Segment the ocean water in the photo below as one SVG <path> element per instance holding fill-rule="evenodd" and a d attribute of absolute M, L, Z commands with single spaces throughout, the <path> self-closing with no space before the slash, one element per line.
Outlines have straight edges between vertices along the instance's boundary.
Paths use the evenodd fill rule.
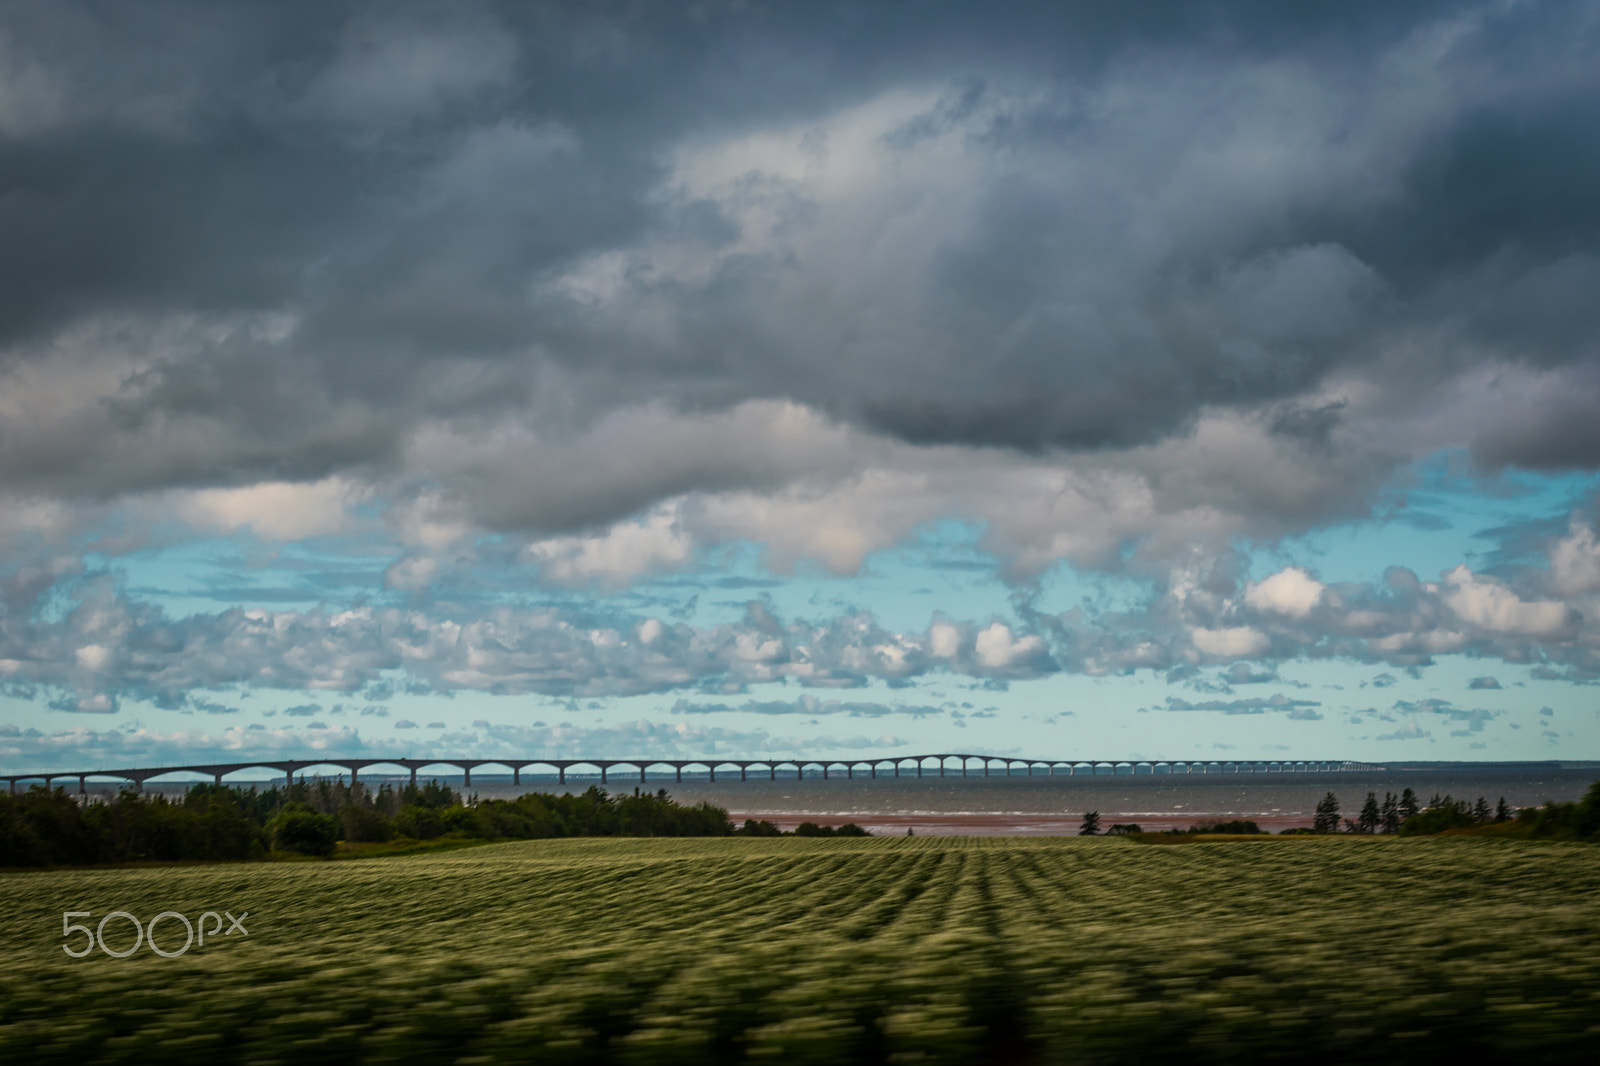
<path fill-rule="evenodd" d="M 1353 815 L 1371 790 L 1381 800 L 1386 792 L 1413 788 L 1425 803 L 1436 793 L 1474 801 L 1481 795 L 1493 806 L 1502 796 L 1514 807 L 1578 799 L 1600 774 L 1600 769 L 1565 769 L 1550 767 L 1530 771 L 1406 770 L 1325 773 L 1059 776 L 1037 775 L 854 779 L 821 778 L 645 784 L 647 788 L 665 787 L 674 798 L 687 802 L 710 801 L 744 816 L 898 817 L 1005 816 L 1024 818 L 1074 816 L 1096 809 L 1106 819 L 1185 822 L 1205 818 L 1301 818 L 1309 822 L 1319 801 L 1331 790 L 1337 795 L 1346 814 Z M 612 789 L 635 787 L 614 783 Z"/>
<path fill-rule="evenodd" d="M 726 808 L 737 818 L 767 818 L 787 827 L 806 819 L 835 823 L 847 820 L 898 832 L 913 824 L 935 832 L 959 832 L 985 821 L 986 827 L 972 831 L 1043 833 L 1075 831 L 1081 813 L 1096 809 L 1104 822 L 1137 822 L 1146 828 L 1182 827 L 1206 818 L 1253 819 L 1276 828 L 1311 820 L 1317 803 L 1330 791 L 1338 797 L 1344 815 L 1352 818 L 1371 791 L 1381 800 L 1386 792 L 1414 789 L 1424 804 L 1436 793 L 1475 802 L 1481 795 L 1492 807 L 1503 797 L 1513 808 L 1579 799 L 1600 774 L 1600 765 L 1542 764 L 1415 765 L 1371 770 L 1315 773 L 1138 774 L 1056 776 L 1001 773 L 913 777 L 780 776 L 776 781 L 753 771 L 745 782 L 725 771 L 713 782 L 700 772 L 677 782 L 668 771 L 649 775 L 642 785 L 637 774 L 618 769 L 602 787 L 612 792 L 664 789 L 680 803 L 707 801 Z M 578 792 L 601 783 L 598 775 L 569 774 L 563 786 L 554 775 L 525 774 L 515 786 L 509 774 L 475 773 L 469 789 L 458 774 L 422 776 L 486 798 L 511 798 L 526 792 Z M 406 777 L 373 773 L 361 775 L 367 785 L 404 784 Z M 147 790 L 179 795 L 188 786 L 177 782 L 147 785 Z"/>

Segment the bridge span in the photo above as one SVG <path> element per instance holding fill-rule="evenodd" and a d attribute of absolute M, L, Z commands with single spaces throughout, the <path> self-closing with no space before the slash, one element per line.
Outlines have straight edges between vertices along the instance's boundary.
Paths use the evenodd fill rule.
<path fill-rule="evenodd" d="M 1268 760 L 1044 759 L 951 753 L 856 759 L 757 759 L 710 757 L 691 759 L 615 758 L 528 759 L 378 758 L 295 760 L 264 760 L 157 767 L 62 771 L 0 775 L 14 794 L 21 784 L 39 783 L 49 789 L 53 782 L 77 780 L 79 793 L 86 793 L 89 780 L 130 783 L 135 790 L 169 775 L 200 775 L 222 785 L 231 775 L 271 769 L 289 783 L 297 776 L 327 777 L 347 773 L 354 784 L 363 771 L 391 767 L 406 772 L 414 785 L 420 772 L 443 767 L 461 771 L 465 787 L 471 787 L 473 771 L 492 766 L 510 771 L 513 784 L 520 785 L 523 772 L 547 767 L 565 785 L 568 772 L 598 772 L 603 784 L 620 767 L 637 774 L 639 783 L 649 782 L 648 772 L 670 770 L 679 783 L 685 771 L 705 773 L 714 783 L 720 770 L 726 775 L 736 770 L 742 782 L 753 772 L 767 771 L 773 781 L 781 773 L 803 779 L 808 771 L 825 779 L 841 771 L 850 779 L 858 769 L 875 779 L 881 771 L 894 776 L 954 775 L 1011 776 L 1017 773 L 1073 776 L 1127 773 L 1317 773 L 1382 769 L 1375 765 L 1345 760 Z"/>

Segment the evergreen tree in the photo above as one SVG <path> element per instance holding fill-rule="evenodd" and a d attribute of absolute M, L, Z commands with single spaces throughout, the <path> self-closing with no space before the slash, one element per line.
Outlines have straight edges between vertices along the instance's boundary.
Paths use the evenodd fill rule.
<path fill-rule="evenodd" d="M 1369 792 L 1365 802 L 1358 815 L 1355 824 L 1356 832 L 1364 834 L 1372 834 L 1377 832 L 1382 822 L 1382 815 L 1374 792 Z"/>
<path fill-rule="evenodd" d="M 1473 811 L 1473 817 L 1475 822 L 1479 824 L 1488 823 L 1493 815 L 1484 797 L 1480 796 L 1475 805 Z"/>
<path fill-rule="evenodd" d="M 1082 823 L 1079 831 L 1079 835 L 1089 836 L 1098 835 L 1099 831 L 1099 817 L 1098 810 L 1086 812 L 1083 816 Z"/>
<path fill-rule="evenodd" d="M 1503 796 L 1499 798 L 1494 819 L 1497 823 L 1507 821 L 1511 819 L 1512 813 Z"/>
<path fill-rule="evenodd" d="M 1420 807 L 1417 795 L 1411 788 L 1405 788 L 1399 802 L 1399 815 L 1402 825 L 1405 821 L 1419 813 Z"/>
<path fill-rule="evenodd" d="M 1381 822 L 1381 833 L 1392 834 L 1397 832 L 1401 823 L 1399 812 L 1398 798 L 1391 792 L 1386 792 L 1386 796 L 1380 810 Z"/>
<path fill-rule="evenodd" d="M 1312 832 L 1322 834 L 1336 833 L 1339 829 L 1339 805 L 1337 797 L 1330 791 L 1317 805 L 1315 812 Z"/>

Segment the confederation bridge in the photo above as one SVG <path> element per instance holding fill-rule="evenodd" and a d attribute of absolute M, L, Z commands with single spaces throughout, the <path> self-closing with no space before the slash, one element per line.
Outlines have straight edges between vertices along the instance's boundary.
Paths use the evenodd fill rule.
<path fill-rule="evenodd" d="M 569 772 L 599 774 L 602 784 L 619 768 L 646 784 L 649 772 L 671 770 L 679 783 L 685 770 L 707 774 L 711 782 L 736 770 L 742 782 L 752 773 L 767 772 L 773 781 L 781 774 L 803 780 L 808 772 L 826 779 L 841 772 L 852 780 L 858 770 L 869 776 L 947 776 L 1035 774 L 1066 776 L 1139 773 L 1311 773 L 1370 770 L 1380 767 L 1351 761 L 1055 760 L 953 753 L 852 760 L 764 759 L 708 758 L 683 760 L 636 758 L 606 759 L 535 759 L 531 760 L 430 758 L 281 760 L 1 775 L 14 794 L 19 786 L 40 783 L 49 789 L 53 783 L 76 780 L 82 794 L 91 778 L 104 783 L 127 782 L 140 791 L 146 783 L 171 775 L 203 775 L 222 785 L 228 776 L 249 771 L 275 770 L 288 783 L 312 770 L 314 778 L 332 776 L 326 771 L 343 771 L 354 784 L 362 771 L 378 770 L 381 776 L 393 776 L 394 769 L 407 772 L 413 785 L 422 771 L 458 770 L 470 788 L 474 771 L 489 767 L 511 772 L 513 784 L 520 785 L 524 771 L 554 771 L 563 785 Z"/>

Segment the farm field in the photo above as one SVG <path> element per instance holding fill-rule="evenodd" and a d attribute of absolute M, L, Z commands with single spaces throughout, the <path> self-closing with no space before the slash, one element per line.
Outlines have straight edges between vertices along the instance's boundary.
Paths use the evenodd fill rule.
<path fill-rule="evenodd" d="M 1116 839 L 930 838 L 602 840 L 512 842 L 438 854 L 350 861 L 31 872 L 0 874 L 0 1061 L 39 1063 L 162 1062 L 335 1063 L 1074 1062 L 1430 1062 L 1477 1047 L 1517 1062 L 1591 1062 L 1600 1030 L 1600 847 L 1478 839 L 1309 839 L 1151 847 Z M 246 929 L 166 959 L 143 945 L 128 958 L 65 955 L 64 911 L 95 927 L 108 912 L 242 915 Z M 116 918 L 105 929 L 112 951 L 134 944 L 133 926 Z M 182 925 L 167 918 L 158 935 L 165 951 L 182 946 Z"/>

